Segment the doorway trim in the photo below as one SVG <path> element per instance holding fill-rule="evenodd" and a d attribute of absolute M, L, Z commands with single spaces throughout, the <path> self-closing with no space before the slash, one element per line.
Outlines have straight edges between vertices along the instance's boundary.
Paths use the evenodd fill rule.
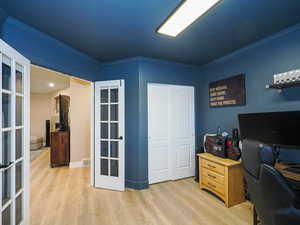
<path fill-rule="evenodd" d="M 95 185 L 95 166 L 94 168 L 95 162 L 95 157 L 94 159 L 95 153 L 95 111 L 95 82 L 92 82 L 91 87 L 91 100 L 90 98 L 91 105 L 90 114 L 91 112 L 90 119 L 90 142 L 90 185 L 94 187 Z"/>

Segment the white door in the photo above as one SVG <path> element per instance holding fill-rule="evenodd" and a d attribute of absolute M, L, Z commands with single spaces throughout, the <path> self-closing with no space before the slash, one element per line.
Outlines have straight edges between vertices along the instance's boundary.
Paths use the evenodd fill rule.
<path fill-rule="evenodd" d="M 0 97 L 2 114 L 2 118 L 0 121 L 1 132 L 0 133 L 1 147 L 0 162 L 1 166 L 0 173 L 0 225 L 29 225 L 29 118 L 29 100 L 30 62 L 16 51 L 0 39 L 0 60 L 1 64 L 0 75 L 0 89 L 1 93 Z"/>
<path fill-rule="evenodd" d="M 174 180 L 192 176 L 194 176 L 195 172 L 195 131 L 194 108 L 194 88 L 185 86 L 172 86 L 171 89 L 171 117 L 172 123 L 170 124 L 171 142 L 170 142 L 172 151 L 171 155 L 172 161 L 172 179 Z"/>
<path fill-rule="evenodd" d="M 195 172 L 195 164 L 194 159 L 195 155 L 195 142 L 194 97 L 194 88 L 187 86 L 168 85 L 158 84 L 148 84 L 148 159 L 149 183 L 151 184 L 169 180 L 174 180 L 187 177 L 194 176 Z"/>
<path fill-rule="evenodd" d="M 164 85 L 148 85 L 148 160 L 149 184 L 161 182 L 166 180 L 170 180 L 171 176 L 171 162 L 169 159 L 169 134 L 170 113 L 169 110 L 169 89 Z"/>
<path fill-rule="evenodd" d="M 124 143 L 125 139 L 124 134 L 124 85 L 125 85 L 124 80 L 117 80 L 113 81 L 95 82 L 95 133 L 94 170 L 95 187 L 105 188 L 115 190 L 124 191 L 125 187 L 125 167 L 124 162 L 125 152 Z"/>

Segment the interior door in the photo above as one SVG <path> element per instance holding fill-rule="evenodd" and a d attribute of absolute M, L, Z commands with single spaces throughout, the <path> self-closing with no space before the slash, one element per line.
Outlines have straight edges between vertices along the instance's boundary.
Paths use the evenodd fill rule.
<path fill-rule="evenodd" d="M 148 87 L 148 161 L 149 183 L 151 184 L 160 182 L 170 180 L 171 176 L 171 170 L 170 172 L 171 162 L 169 159 L 169 122 L 170 118 L 169 105 L 169 90 L 166 85 L 150 84 Z"/>
<path fill-rule="evenodd" d="M 194 88 L 189 86 L 182 86 L 158 84 L 149 84 L 148 87 L 148 169 L 149 183 L 151 184 L 169 180 L 174 180 L 192 176 L 195 174 L 195 136 L 194 103 Z"/>
<path fill-rule="evenodd" d="M 124 191 L 125 187 L 125 181 L 124 177 L 125 171 L 124 160 L 125 154 L 124 143 L 125 139 L 124 134 L 124 87 L 124 80 L 117 80 L 113 81 L 95 82 L 95 141 L 94 164 L 95 170 L 94 174 L 95 182 L 95 187 L 105 188 L 115 190 Z"/>
<path fill-rule="evenodd" d="M 1 132 L 0 133 L 1 147 L 0 162 L 1 166 L 0 173 L 0 225 L 29 225 L 29 135 L 29 100 L 30 62 L 16 51 L 0 39 L 0 58 L 1 66 L 0 73 L 1 77 L 0 82 L 0 89 L 1 93 L 0 98 L 1 104 L 2 118 L 0 121 Z"/>
<path fill-rule="evenodd" d="M 186 86 L 173 86 L 171 89 L 171 102 L 172 120 L 170 132 L 171 132 L 171 147 L 172 151 L 173 151 L 171 155 L 172 159 L 172 179 L 174 180 L 194 176 L 195 172 L 195 131 L 194 98 L 194 88 Z"/>

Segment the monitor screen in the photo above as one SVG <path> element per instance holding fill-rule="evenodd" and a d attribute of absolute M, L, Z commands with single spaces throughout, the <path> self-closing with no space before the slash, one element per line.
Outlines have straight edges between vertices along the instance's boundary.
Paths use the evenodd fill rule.
<path fill-rule="evenodd" d="M 241 135 L 241 139 L 251 139 L 255 140 L 260 141 L 266 144 L 284 146 L 300 146 L 300 131 L 299 133 L 300 125 L 300 111 L 289 111 L 287 112 L 276 112 L 262 113 L 240 114 L 238 115 L 239 119 L 239 124 Z"/>

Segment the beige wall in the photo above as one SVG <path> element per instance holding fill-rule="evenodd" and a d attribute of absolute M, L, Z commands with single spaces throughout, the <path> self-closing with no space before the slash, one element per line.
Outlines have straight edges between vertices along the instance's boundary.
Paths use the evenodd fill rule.
<path fill-rule="evenodd" d="M 69 116 L 70 120 L 70 134 L 71 132 L 70 141 L 70 148 L 71 162 L 78 162 L 84 159 L 90 158 L 90 118 L 91 110 L 90 112 L 91 104 L 90 106 L 91 92 L 91 86 L 75 80 L 71 79 L 69 88 L 65 90 L 60 91 L 52 95 L 51 102 L 51 111 L 52 115 L 55 115 L 55 102 L 54 98 L 58 95 L 61 94 L 70 96 L 70 112 Z"/>
<path fill-rule="evenodd" d="M 31 125 L 30 132 L 31 136 L 43 137 L 45 143 L 45 120 L 49 120 L 51 116 L 51 94 L 35 94 L 31 93 L 30 100 L 31 100 L 30 111 L 30 127 Z"/>

